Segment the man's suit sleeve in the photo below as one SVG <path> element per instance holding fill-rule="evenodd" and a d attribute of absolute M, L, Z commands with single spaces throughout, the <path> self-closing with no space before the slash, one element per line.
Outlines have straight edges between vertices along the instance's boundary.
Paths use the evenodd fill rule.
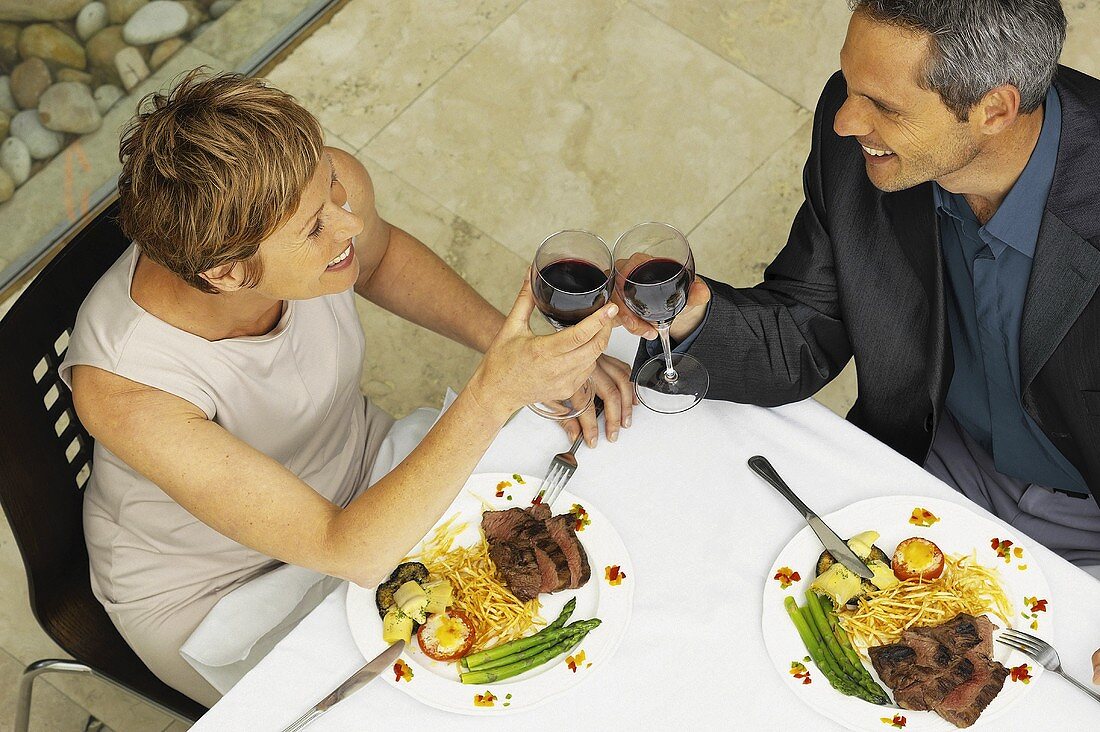
<path fill-rule="evenodd" d="M 831 127 L 836 103 L 826 102 L 837 94 L 839 73 L 826 87 L 816 113 L 811 151 L 803 176 L 806 199 L 797 214 L 786 245 L 765 271 L 763 283 L 751 288 L 736 288 L 704 277 L 713 296 L 707 321 L 688 351 L 707 367 L 711 380 L 708 398 L 771 406 L 801 400 L 814 394 L 841 371 L 853 354 L 841 315 L 823 187 L 822 152 L 823 135 L 835 135 Z M 843 79 L 839 79 L 840 94 L 844 93 Z"/>

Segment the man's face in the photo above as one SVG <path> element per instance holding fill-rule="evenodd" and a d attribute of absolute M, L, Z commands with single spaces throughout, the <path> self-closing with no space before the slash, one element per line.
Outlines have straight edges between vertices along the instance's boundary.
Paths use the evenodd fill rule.
<path fill-rule="evenodd" d="M 954 173 L 961 170 L 978 155 L 981 139 L 968 121 L 960 122 L 934 91 L 923 89 L 918 84 L 928 51 L 929 36 L 877 22 L 857 11 L 852 17 L 841 53 L 841 67 L 848 86 L 848 98 L 834 118 L 834 130 L 840 136 L 853 137 L 862 148 L 868 176 L 878 189 L 889 192 L 905 189 L 930 180 L 938 180 L 947 187 Z"/>

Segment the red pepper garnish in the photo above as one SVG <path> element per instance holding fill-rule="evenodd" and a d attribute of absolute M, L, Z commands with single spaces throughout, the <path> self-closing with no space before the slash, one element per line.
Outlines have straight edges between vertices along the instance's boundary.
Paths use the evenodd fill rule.
<path fill-rule="evenodd" d="M 991 542 L 991 547 L 997 553 L 998 557 L 1003 558 L 1006 563 L 1010 563 L 1012 558 L 1011 555 L 1011 547 L 1013 546 L 1013 542 L 1007 539 L 1001 540 L 997 538 L 993 538 Z"/>
<path fill-rule="evenodd" d="M 504 492 L 506 488 L 510 487 L 512 483 L 508 481 L 502 481 L 497 484 L 495 496 L 499 498 L 504 497 Z"/>
<path fill-rule="evenodd" d="M 395 674 L 395 681 L 399 682 L 403 680 L 407 681 L 411 681 L 414 675 L 412 670 L 402 659 L 398 659 L 394 665 L 393 670 Z"/>
<path fill-rule="evenodd" d="M 586 510 L 581 504 L 573 504 L 569 512 L 576 518 L 574 529 L 576 531 L 581 531 L 591 523 L 590 519 Z"/>
<path fill-rule="evenodd" d="M 941 520 L 925 508 L 917 507 L 913 511 L 909 519 L 909 523 L 923 527 L 929 527 Z"/>
<path fill-rule="evenodd" d="M 893 718 L 879 718 L 882 722 L 896 728 L 900 729 L 905 727 L 907 723 L 906 717 L 896 713 Z"/>
<path fill-rule="evenodd" d="M 787 589 L 795 582 L 797 582 L 801 580 L 800 574 L 796 571 L 792 571 L 790 567 L 785 566 L 780 568 L 772 579 L 779 581 L 782 589 Z"/>
<path fill-rule="evenodd" d="M 488 690 L 483 694 L 475 694 L 474 699 L 474 706 L 481 707 L 493 707 L 495 702 L 498 699 Z"/>
<path fill-rule="evenodd" d="M 1027 664 L 1020 664 L 1022 665 L 1010 669 L 1010 676 L 1012 681 L 1015 682 L 1019 681 L 1025 684 L 1029 684 L 1031 679 L 1030 673 L 1031 667 Z"/>
<path fill-rule="evenodd" d="M 1047 607 L 1048 601 L 1045 599 L 1038 599 L 1034 597 L 1025 598 L 1025 604 L 1030 605 L 1031 612 L 1043 612 L 1047 611 Z"/>
<path fill-rule="evenodd" d="M 793 677 L 797 679 L 802 679 L 802 684 L 805 685 L 812 683 L 810 671 L 807 669 L 803 663 L 796 661 L 792 661 L 790 672 Z"/>
<path fill-rule="evenodd" d="M 605 578 L 611 586 L 619 586 L 626 577 L 625 573 L 622 572 L 619 565 L 610 565 L 605 567 Z"/>

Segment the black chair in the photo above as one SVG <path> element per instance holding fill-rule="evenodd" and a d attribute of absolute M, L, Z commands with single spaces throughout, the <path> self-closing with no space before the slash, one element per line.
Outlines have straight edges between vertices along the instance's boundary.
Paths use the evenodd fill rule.
<path fill-rule="evenodd" d="M 64 355 L 80 304 L 95 283 L 129 244 L 116 224 L 117 202 L 100 213 L 65 246 L 29 286 L 0 323 L 0 503 L 11 526 L 26 569 L 32 610 L 43 631 L 75 660 L 45 659 L 30 665 L 22 676 L 16 714 L 15 732 L 26 732 L 34 678 L 45 672 L 88 673 L 132 693 L 169 714 L 193 722 L 207 709 L 160 681 L 127 645 L 92 592 L 82 521 L 83 490 L 91 471 L 93 441 L 77 418 L 69 392 L 56 372 Z"/>

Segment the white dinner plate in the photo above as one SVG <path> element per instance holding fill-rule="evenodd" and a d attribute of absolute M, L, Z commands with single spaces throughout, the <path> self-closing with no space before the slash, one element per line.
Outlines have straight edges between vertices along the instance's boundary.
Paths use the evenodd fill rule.
<path fill-rule="evenodd" d="M 523 674 L 493 684 L 476 686 L 461 684 L 456 664 L 433 661 L 421 652 L 414 637 L 400 658 L 412 669 L 412 679 L 399 679 L 394 671 L 382 674 L 389 684 L 429 706 L 454 713 L 498 715 L 533 708 L 564 693 L 586 679 L 612 656 L 629 622 L 633 597 L 634 571 L 622 541 L 612 524 L 590 502 L 563 491 L 554 503 L 554 515 L 568 512 L 574 503 L 583 505 L 591 522 L 576 534 L 587 554 L 592 576 L 582 588 L 540 595 L 541 615 L 550 623 L 570 598 L 576 597 L 576 607 L 568 622 L 596 617 L 602 621 L 574 650 Z M 480 540 L 481 515 L 486 503 L 495 510 L 529 506 L 540 480 L 524 475 L 522 485 L 510 474 L 473 474 L 437 526 L 459 513 L 456 524 L 469 523 L 465 531 L 457 537 L 454 546 L 468 546 Z M 376 606 L 374 589 L 366 589 L 350 584 L 347 596 L 347 615 L 353 637 L 364 658 L 372 658 L 387 646 L 382 640 L 382 624 Z M 605 578 L 605 568 L 617 565 L 626 576 L 614 587 Z M 475 706 L 475 696 L 490 694 L 496 699 L 491 706 Z M 571 670 L 567 658 L 584 652 L 584 661 Z M 503 481 L 511 483 L 502 498 L 496 498 L 497 485 Z M 419 544 L 410 554 L 420 551 Z"/>
<path fill-rule="evenodd" d="M 871 529 L 881 534 L 876 544 L 890 556 L 899 542 L 915 535 L 934 541 L 946 554 L 956 555 L 976 553 L 978 564 L 997 569 L 1000 581 L 1013 610 L 1009 617 L 1014 628 L 1053 642 L 1053 614 L 1057 605 L 1032 551 L 1032 541 L 955 503 L 924 497 L 881 497 L 858 502 L 822 518 L 843 538 Z M 794 694 L 819 713 L 851 729 L 882 732 L 895 728 L 887 722 L 897 713 L 906 718 L 905 731 L 955 730 L 954 726 L 931 711 L 910 711 L 878 706 L 841 694 L 832 688 L 814 664 L 804 660 L 808 653 L 783 605 L 784 597 L 791 594 L 802 607 L 823 546 L 807 526 L 786 545 L 771 568 L 763 595 L 762 628 L 767 650 L 774 666 Z M 990 725 L 1033 686 L 1044 669 L 1020 653 L 994 641 L 994 658 L 1010 669 L 1025 664 L 1029 666 L 1030 683 L 1007 678 L 1000 693 L 979 717 L 973 728 Z M 909 522 L 914 508 L 925 508 L 941 520 L 929 527 L 920 527 Z M 1019 557 L 1010 551 L 1008 563 L 992 547 L 992 539 L 1009 540 L 1023 551 Z M 774 577 L 782 566 L 798 572 L 801 579 L 784 590 Z M 791 675 L 792 662 L 801 662 L 810 670 L 811 684 Z M 1025 597 L 1047 600 L 1046 610 L 1032 613 L 1024 604 Z M 992 614 L 988 617 L 999 627 L 1005 624 Z M 864 665 L 879 682 L 869 661 Z M 880 683 L 893 698 L 892 690 Z"/>

